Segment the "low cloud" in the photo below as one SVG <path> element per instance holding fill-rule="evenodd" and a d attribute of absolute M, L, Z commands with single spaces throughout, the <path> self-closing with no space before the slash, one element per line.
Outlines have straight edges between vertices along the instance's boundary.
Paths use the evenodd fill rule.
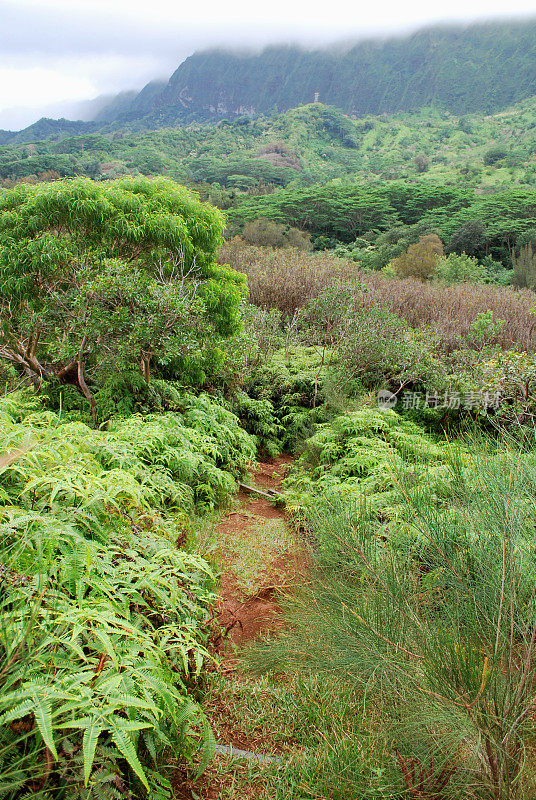
<path fill-rule="evenodd" d="M 83 108 L 75 101 L 86 101 L 97 96 L 113 94 L 126 89 L 139 89 L 149 80 L 168 77 L 185 58 L 197 49 L 217 45 L 257 48 L 271 42 L 300 42 L 307 46 L 319 45 L 345 37 L 355 39 L 374 34 L 412 29 L 427 21 L 448 18 L 465 18 L 530 11 L 530 0 L 512 0 L 516 5 L 505 10 L 501 0 L 452 0 L 449 6 L 431 7 L 422 0 L 408 0 L 403 6 L 396 0 L 383 0 L 373 5 L 356 4 L 353 13 L 346 0 L 332 0 L 328 6 L 312 8 L 307 0 L 272 0 L 269 6 L 251 6 L 250 0 L 230 0 L 224 5 L 214 0 L 206 0 L 202 7 L 180 4 L 173 0 L 76 0 L 0 0 L 0 127 L 17 129 L 44 115 L 71 117 Z"/>

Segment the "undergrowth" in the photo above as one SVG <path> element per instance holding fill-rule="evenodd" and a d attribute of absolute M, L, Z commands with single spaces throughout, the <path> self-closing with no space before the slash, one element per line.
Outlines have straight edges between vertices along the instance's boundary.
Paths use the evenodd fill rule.
<path fill-rule="evenodd" d="M 394 475 L 402 469 L 409 479 L 419 470 L 421 475 L 425 470 L 428 487 L 433 486 L 439 494 L 447 477 L 448 467 L 453 459 L 467 458 L 462 449 L 450 447 L 447 441 L 435 441 L 421 427 L 393 411 L 365 406 L 317 426 L 315 433 L 305 441 L 302 454 L 296 459 L 292 472 L 285 482 L 288 509 L 296 515 L 301 516 L 322 497 L 329 501 L 340 499 L 366 499 L 368 506 L 374 513 L 374 529 L 378 536 L 390 536 L 393 531 L 399 531 L 407 516 L 406 509 L 395 484 Z"/>
<path fill-rule="evenodd" d="M 170 765 L 174 759 L 198 759 L 201 770 L 213 754 L 213 735 L 196 701 L 196 683 L 205 660 L 215 577 L 205 560 L 176 547 L 185 543 L 189 514 L 203 512 L 225 501 L 255 452 L 254 442 L 231 412 L 207 396 L 182 398 L 183 412 L 111 420 L 107 430 L 97 430 L 42 409 L 34 396 L 16 392 L 0 400 L 1 461 L 0 466 L 0 796 L 15 800 L 31 796 L 92 800 L 145 796 L 158 800 L 171 797 Z"/>
<path fill-rule="evenodd" d="M 289 346 L 276 351 L 255 371 L 249 392 L 269 406 L 265 406 L 268 412 L 271 408 L 279 424 L 278 439 L 281 447 L 292 452 L 314 431 L 315 424 L 326 419 L 325 398 L 323 389 L 330 353 L 318 347 Z"/>
<path fill-rule="evenodd" d="M 319 681 L 341 680 L 340 703 L 348 692 L 357 692 L 364 708 L 381 709 L 356 736 L 354 751 L 332 749 L 321 776 L 309 785 L 309 794 L 289 791 L 287 797 L 339 796 L 333 788 L 323 795 L 327 775 L 334 786 L 342 758 L 344 767 L 357 781 L 350 796 L 384 798 L 415 797 L 432 800 L 523 800 L 534 795 L 534 701 L 530 678 L 534 669 L 536 624 L 534 527 L 535 465 L 533 452 L 522 452 L 509 441 L 469 440 L 454 444 L 437 444 L 394 413 L 364 410 L 323 427 L 309 443 L 304 458 L 313 472 L 299 488 L 295 476 L 290 482 L 309 502 L 300 505 L 311 542 L 314 565 L 308 584 L 287 602 L 285 634 L 252 648 L 247 659 L 254 671 L 316 676 Z M 374 754 L 376 774 L 397 776 L 399 789 L 373 788 L 370 771 L 359 772 L 353 756 L 364 746 Z"/>

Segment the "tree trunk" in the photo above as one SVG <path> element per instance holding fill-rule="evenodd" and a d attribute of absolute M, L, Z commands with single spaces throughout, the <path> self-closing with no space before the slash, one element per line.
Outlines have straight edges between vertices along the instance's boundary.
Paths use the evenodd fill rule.
<path fill-rule="evenodd" d="M 83 370 L 83 364 L 81 356 L 78 359 L 78 383 L 84 395 L 88 401 L 90 405 L 91 413 L 94 423 L 96 424 L 96 402 L 93 397 L 85 381 Z"/>
<path fill-rule="evenodd" d="M 141 356 L 141 369 L 142 375 L 148 385 L 150 381 L 150 364 L 151 356 Z"/>

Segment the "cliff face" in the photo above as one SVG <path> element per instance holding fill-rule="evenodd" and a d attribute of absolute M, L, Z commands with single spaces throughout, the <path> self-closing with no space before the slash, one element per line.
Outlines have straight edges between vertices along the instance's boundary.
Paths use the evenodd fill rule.
<path fill-rule="evenodd" d="M 268 47 L 261 52 L 251 54 L 214 50 L 196 53 L 180 65 L 164 88 L 154 99 L 154 105 L 149 114 L 171 118 L 269 114 L 314 101 L 317 93 L 320 101 L 356 115 L 407 111 L 433 104 L 457 114 L 476 112 L 494 112 L 536 93 L 536 22 L 496 23 L 463 28 L 451 27 L 431 28 L 406 37 L 360 43 L 344 51 L 329 49 L 308 51 L 297 47 Z"/>
<path fill-rule="evenodd" d="M 463 27 L 439 27 L 424 29 L 410 36 L 360 42 L 350 48 L 306 50 L 296 46 L 270 46 L 259 52 L 240 52 L 215 49 L 196 53 L 185 60 L 166 83 L 153 81 L 138 93 L 122 93 L 115 98 L 89 123 L 43 120 L 36 124 L 41 137 L 90 132 L 99 126 L 117 128 L 125 125 L 135 130 L 241 116 L 269 115 L 317 100 L 355 116 L 413 110 L 432 105 L 458 115 L 468 113 L 493 113 L 536 94 L 536 19 L 520 22 L 489 23 Z M 0 131 L 0 142 L 36 140 L 36 129 L 15 133 Z"/>

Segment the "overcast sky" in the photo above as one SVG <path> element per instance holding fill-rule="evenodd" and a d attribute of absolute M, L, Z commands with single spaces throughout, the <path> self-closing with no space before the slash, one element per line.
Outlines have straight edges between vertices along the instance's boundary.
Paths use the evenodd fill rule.
<path fill-rule="evenodd" d="M 44 115 L 72 117 L 79 110 L 74 103 L 127 89 L 137 89 L 153 78 L 167 78 L 183 59 L 197 49 L 216 44 L 259 46 L 270 42 L 299 41 L 311 45 L 373 34 L 409 30 L 430 22 L 454 20 L 471 20 L 501 16 L 536 15 L 534 0 L 444 0 L 432 6 L 428 0 L 355 0 L 331 0 L 322 4 L 308 0 L 225 0 L 205 0 L 201 3 L 180 0 L 11 0 L 0 0 L 0 128 L 19 129 Z"/>

